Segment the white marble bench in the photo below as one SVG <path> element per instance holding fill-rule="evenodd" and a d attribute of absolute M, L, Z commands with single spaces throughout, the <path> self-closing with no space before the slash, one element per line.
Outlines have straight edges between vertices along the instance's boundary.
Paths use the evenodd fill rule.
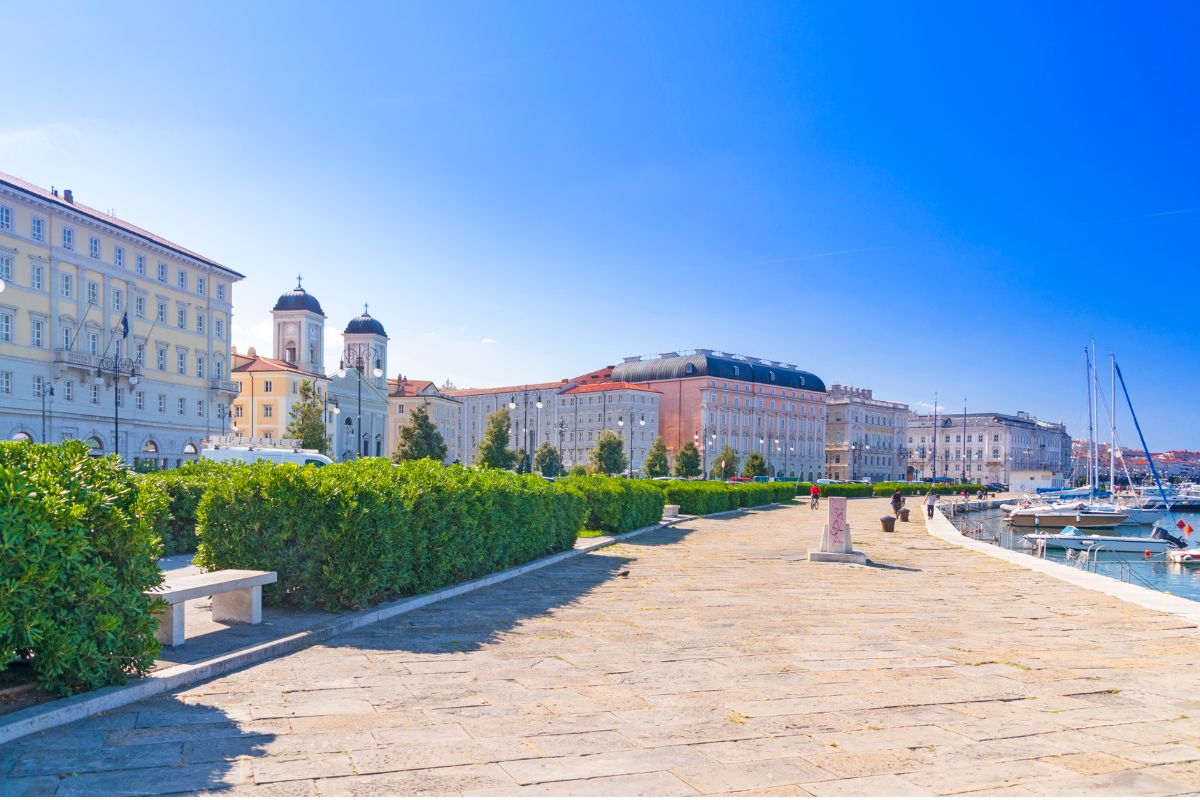
<path fill-rule="evenodd" d="M 220 570 L 215 572 L 186 575 L 167 579 L 162 585 L 145 593 L 152 598 L 160 598 L 168 603 L 167 609 L 159 616 L 158 639 L 163 645 L 178 646 L 185 642 L 185 610 L 184 603 L 188 600 L 212 596 L 212 616 L 215 621 L 232 621 L 256 624 L 261 622 L 261 586 L 277 581 L 277 573 L 251 570 Z"/>

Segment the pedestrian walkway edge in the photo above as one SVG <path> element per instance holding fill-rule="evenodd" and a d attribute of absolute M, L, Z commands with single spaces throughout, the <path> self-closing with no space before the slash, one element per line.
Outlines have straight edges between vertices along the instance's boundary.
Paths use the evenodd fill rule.
<path fill-rule="evenodd" d="M 133 679 L 121 686 L 113 686 L 58 699 L 0 717 L 0 743 L 70 723 L 191 684 L 205 681 L 274 658 L 293 653 L 341 634 L 412 611 L 431 604 L 503 582 L 566 560 L 691 518 L 680 517 L 621 534 L 578 540 L 572 549 L 552 554 L 512 568 L 421 595 L 391 602 L 371 609 L 347 614 L 303 631 L 220 655 L 198 663 L 173 666 L 140 678 Z"/>
<path fill-rule="evenodd" d="M 1106 594 L 1151 610 L 1167 613 L 1179 617 L 1196 626 L 1200 626 L 1200 603 L 1180 597 L 1058 563 L 972 539 L 961 534 L 938 507 L 926 526 L 929 534 L 948 543 L 984 554 L 1079 586 Z"/>

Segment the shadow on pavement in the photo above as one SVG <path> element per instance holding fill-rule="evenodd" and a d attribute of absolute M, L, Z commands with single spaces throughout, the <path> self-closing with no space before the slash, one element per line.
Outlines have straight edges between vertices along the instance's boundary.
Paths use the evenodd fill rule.
<path fill-rule="evenodd" d="M 0 745 L 0 795 L 154 795 L 204 792 L 230 788 L 250 780 L 248 763 L 242 757 L 264 755 L 275 734 L 252 731 L 218 709 L 167 698 L 141 702 L 71 724 Z"/>
<path fill-rule="evenodd" d="M 910 572 L 921 572 L 923 571 L 919 568 L 885 563 L 867 559 L 866 566 L 880 569 Z"/>

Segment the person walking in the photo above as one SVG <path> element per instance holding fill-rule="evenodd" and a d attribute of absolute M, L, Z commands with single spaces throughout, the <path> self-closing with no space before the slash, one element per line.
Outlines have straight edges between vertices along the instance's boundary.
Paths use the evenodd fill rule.
<path fill-rule="evenodd" d="M 900 510 L 904 502 L 903 495 L 898 487 L 891 496 L 891 506 L 893 510 L 893 515 L 898 518 Z"/>
<path fill-rule="evenodd" d="M 925 504 L 927 516 L 927 519 L 932 519 L 936 501 L 936 497 L 930 489 L 925 496 Z"/>

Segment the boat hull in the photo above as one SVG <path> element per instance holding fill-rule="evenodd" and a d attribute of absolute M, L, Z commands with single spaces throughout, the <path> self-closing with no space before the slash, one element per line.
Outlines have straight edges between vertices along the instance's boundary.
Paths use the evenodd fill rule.
<path fill-rule="evenodd" d="M 1027 534 L 1024 539 L 1033 543 L 1043 542 L 1047 548 L 1079 550 L 1099 549 L 1103 552 L 1111 552 L 1162 553 L 1172 549 L 1172 545 L 1166 541 L 1141 537 L 1125 537 L 1098 535 L 1092 536 L 1068 534 Z"/>
<path fill-rule="evenodd" d="M 1019 510 L 1011 513 L 1007 519 L 1010 524 L 1020 527 L 1061 527 L 1074 526 L 1080 528 L 1111 528 L 1126 522 L 1128 515 L 1123 513 L 1092 512 L 1071 510 L 1038 512 L 1030 510 Z"/>

